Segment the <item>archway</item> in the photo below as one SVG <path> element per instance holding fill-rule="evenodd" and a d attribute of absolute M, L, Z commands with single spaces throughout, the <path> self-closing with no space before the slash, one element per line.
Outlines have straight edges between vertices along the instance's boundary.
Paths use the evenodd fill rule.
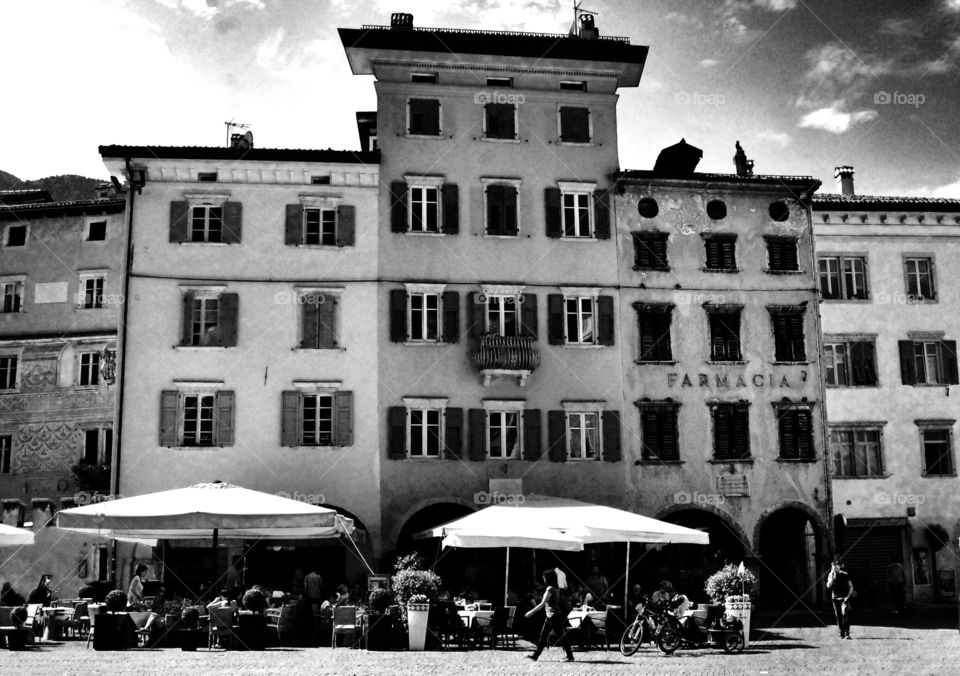
<path fill-rule="evenodd" d="M 760 559 L 759 582 L 759 603 L 767 609 L 813 611 L 822 598 L 821 572 L 825 564 L 826 536 L 820 520 L 806 505 L 794 504 L 774 509 L 762 516 L 757 524 L 755 540 Z"/>
<path fill-rule="evenodd" d="M 469 514 L 474 510 L 465 505 L 453 502 L 438 502 L 424 507 L 412 514 L 403 525 L 397 537 L 396 548 L 397 557 L 417 552 L 421 555 L 426 565 L 434 570 L 442 579 L 445 587 L 455 594 L 462 586 L 469 586 L 482 595 L 481 589 L 486 587 L 485 573 L 489 566 L 486 557 L 480 555 L 488 550 L 441 549 L 441 538 L 413 539 L 416 533 L 435 527 Z M 393 573 L 393 560 L 390 559 L 387 572 Z"/>

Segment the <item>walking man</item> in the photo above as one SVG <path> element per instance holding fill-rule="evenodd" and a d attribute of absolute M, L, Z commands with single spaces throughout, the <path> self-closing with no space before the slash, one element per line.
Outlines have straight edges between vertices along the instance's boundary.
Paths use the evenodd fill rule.
<path fill-rule="evenodd" d="M 905 606 L 906 592 L 905 594 L 906 578 L 904 568 L 902 564 L 891 556 L 890 562 L 887 568 L 887 577 L 888 585 L 892 600 L 895 614 L 903 610 Z"/>
<path fill-rule="evenodd" d="M 851 605 L 850 601 L 854 592 L 853 584 L 840 559 L 835 559 L 827 578 L 826 587 L 831 591 L 832 601 L 842 639 L 851 639 L 850 632 L 850 621 Z"/>
<path fill-rule="evenodd" d="M 546 615 L 537 646 L 533 654 L 526 656 L 533 661 L 537 661 L 547 644 L 551 633 L 555 633 L 560 641 L 566 653 L 565 662 L 575 661 L 568 639 L 565 625 L 566 621 L 565 610 L 560 598 L 560 592 L 557 586 L 557 577 L 555 571 L 546 569 L 543 573 L 543 581 L 547 586 L 542 601 L 536 606 L 526 613 L 525 617 L 529 618 L 540 609 L 544 609 Z"/>

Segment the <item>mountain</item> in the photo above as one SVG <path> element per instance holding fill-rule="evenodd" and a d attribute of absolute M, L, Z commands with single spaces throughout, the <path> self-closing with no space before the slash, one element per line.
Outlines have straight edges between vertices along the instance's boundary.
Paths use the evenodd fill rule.
<path fill-rule="evenodd" d="M 55 201 L 93 199 L 97 196 L 96 188 L 103 180 L 73 175 L 60 175 L 25 181 L 4 171 L 0 171 L 0 190 L 13 190 L 39 188 L 46 189 Z"/>

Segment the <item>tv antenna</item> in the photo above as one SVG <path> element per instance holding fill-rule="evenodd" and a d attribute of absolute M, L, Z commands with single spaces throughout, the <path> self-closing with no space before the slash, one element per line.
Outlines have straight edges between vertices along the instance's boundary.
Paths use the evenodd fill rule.
<path fill-rule="evenodd" d="M 230 148 L 231 142 L 231 133 L 234 128 L 243 129 L 248 129 L 252 125 L 245 123 L 237 123 L 232 121 L 225 121 L 224 123 L 226 126 L 226 146 Z"/>

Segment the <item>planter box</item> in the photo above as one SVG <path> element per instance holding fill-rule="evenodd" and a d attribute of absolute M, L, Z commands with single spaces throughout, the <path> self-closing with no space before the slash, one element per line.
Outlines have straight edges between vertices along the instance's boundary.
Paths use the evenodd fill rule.
<path fill-rule="evenodd" d="M 425 646 L 430 604 L 410 604 L 407 606 L 408 628 L 408 635 L 409 649 L 412 651 L 423 651 Z"/>
<path fill-rule="evenodd" d="M 96 619 L 93 642 L 94 650 L 122 650 L 137 647 L 136 627 L 127 613 L 108 613 L 100 613 Z"/>
<path fill-rule="evenodd" d="M 727 614 L 733 617 L 740 619 L 743 625 L 744 641 L 744 648 L 749 648 L 750 642 L 750 629 L 752 605 L 748 595 L 744 595 L 740 597 L 728 597 L 725 605 Z"/>
<path fill-rule="evenodd" d="M 391 649 L 393 629 L 393 621 L 390 615 L 386 614 L 370 614 L 367 618 L 367 623 L 366 648 L 371 651 L 386 651 Z"/>
<path fill-rule="evenodd" d="M 200 646 L 206 644 L 208 632 L 197 629 L 182 629 L 176 630 L 176 641 L 179 645 L 182 651 L 195 651 Z"/>
<path fill-rule="evenodd" d="M 238 618 L 238 626 L 236 638 L 231 643 L 231 648 L 239 650 L 266 650 L 267 627 L 266 616 L 259 614 L 241 612 Z"/>

